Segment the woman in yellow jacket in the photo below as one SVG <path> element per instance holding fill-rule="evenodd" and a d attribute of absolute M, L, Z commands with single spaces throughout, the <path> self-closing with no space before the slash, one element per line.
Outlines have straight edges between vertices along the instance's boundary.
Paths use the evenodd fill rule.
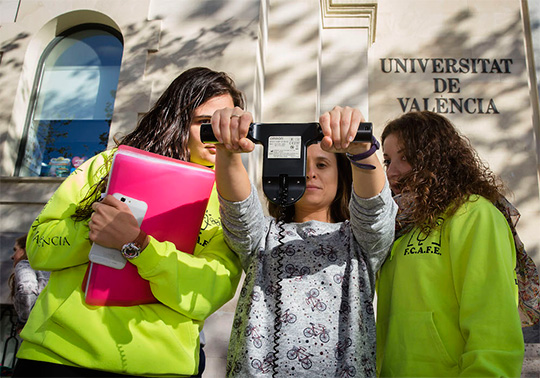
<path fill-rule="evenodd" d="M 93 242 L 118 249 L 137 238 L 140 230 L 127 205 L 108 195 L 102 202 L 97 201 L 106 186 L 106 178 L 115 149 L 99 154 L 86 162 L 63 182 L 31 227 L 27 243 L 27 252 L 32 268 L 52 271 L 49 283 L 40 296 L 21 335 L 24 340 L 17 355 L 19 359 L 14 372 L 14 376 L 68 376 L 72 377 L 129 375 L 134 376 L 200 376 L 199 355 L 199 335 L 205 319 L 234 295 L 241 274 L 239 260 L 224 243 L 220 225 L 216 192 L 211 197 L 193 256 L 176 250 L 173 243 L 159 241 L 149 236 L 143 238 L 140 256 L 128 261 L 136 266 L 140 275 L 150 282 L 151 290 L 159 303 L 130 306 L 91 306 L 86 304 L 81 286 L 89 262 L 88 255 Z M 213 146 L 201 143 L 199 135 L 200 123 L 210 120 L 214 110 L 229 106 L 244 106 L 243 96 L 226 74 L 199 67 L 187 70 L 175 79 L 153 107 L 141 120 L 135 130 L 123 138 L 120 143 L 166 156 L 209 166 L 214 166 L 215 152 Z M 115 217 L 124 221 L 118 222 L 108 221 Z"/>
<path fill-rule="evenodd" d="M 524 346 L 517 303 L 516 266 L 516 251 L 512 232 L 504 216 L 494 204 L 502 199 L 501 186 L 488 168 L 484 166 L 469 143 L 446 118 L 432 112 L 413 112 L 405 114 L 388 124 L 382 134 L 384 159 L 390 184 L 400 208 L 397 220 L 396 240 L 390 255 L 381 269 L 378 281 L 377 340 L 377 369 L 380 377 L 442 377 L 447 376 L 520 377 Z"/>

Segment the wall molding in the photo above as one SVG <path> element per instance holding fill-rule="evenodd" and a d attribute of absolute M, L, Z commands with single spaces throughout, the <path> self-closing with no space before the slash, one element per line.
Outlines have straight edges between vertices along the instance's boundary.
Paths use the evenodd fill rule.
<path fill-rule="evenodd" d="M 377 0 L 321 0 L 321 7 L 322 25 L 323 29 L 340 28 L 361 28 L 368 29 L 369 40 L 370 46 L 375 40 L 376 28 Z"/>

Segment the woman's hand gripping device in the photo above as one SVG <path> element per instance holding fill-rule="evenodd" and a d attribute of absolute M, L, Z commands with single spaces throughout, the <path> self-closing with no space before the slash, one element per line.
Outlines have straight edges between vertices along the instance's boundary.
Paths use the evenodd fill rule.
<path fill-rule="evenodd" d="M 247 136 L 252 142 L 263 145 L 264 151 L 262 184 L 264 193 L 271 202 L 281 206 L 288 206 L 293 204 L 301 198 L 306 188 L 306 169 L 307 147 L 314 143 L 320 142 L 324 136 L 319 123 L 314 122 L 310 123 L 252 123 Z M 372 123 L 360 123 L 354 142 L 372 142 Z M 210 123 L 203 123 L 200 129 L 201 142 L 206 143 L 217 143 Z"/>

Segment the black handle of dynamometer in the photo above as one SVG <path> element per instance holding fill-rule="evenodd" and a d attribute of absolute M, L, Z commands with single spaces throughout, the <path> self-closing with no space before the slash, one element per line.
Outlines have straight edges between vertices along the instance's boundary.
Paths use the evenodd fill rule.
<path fill-rule="evenodd" d="M 255 143 L 263 145 L 264 149 L 262 186 L 266 197 L 272 202 L 278 205 L 285 206 L 292 205 L 302 197 L 306 186 L 306 169 L 307 147 L 312 144 L 322 140 L 323 136 L 319 123 L 251 123 L 247 137 Z M 354 142 L 372 142 L 372 123 L 360 123 Z M 201 141 L 208 143 L 217 143 L 210 123 L 203 123 L 200 130 Z"/>
<path fill-rule="evenodd" d="M 269 131 L 264 134 L 271 134 L 274 136 L 281 136 L 285 130 L 286 131 L 285 135 L 294 135 L 295 128 L 301 127 L 309 124 L 316 132 L 315 136 L 308 144 L 321 141 L 323 137 L 322 131 L 318 123 L 252 123 L 248 132 L 247 138 L 253 142 L 258 144 L 262 144 L 262 141 L 257 138 L 261 133 L 260 128 L 265 128 Z M 371 142 L 372 138 L 372 123 L 365 122 L 360 124 L 354 141 L 357 142 Z M 202 123 L 200 131 L 200 135 L 202 143 L 218 143 L 214 134 L 210 123 Z M 300 134 L 304 129 L 303 128 L 299 130 Z"/>

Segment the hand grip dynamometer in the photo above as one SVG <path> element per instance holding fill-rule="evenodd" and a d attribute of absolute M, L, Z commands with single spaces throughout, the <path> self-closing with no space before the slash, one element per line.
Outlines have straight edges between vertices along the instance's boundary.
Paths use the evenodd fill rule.
<path fill-rule="evenodd" d="M 301 198 L 305 191 L 306 185 L 306 169 L 307 147 L 322 140 L 323 136 L 319 123 L 314 122 L 310 123 L 251 123 L 247 138 L 257 144 L 261 144 L 264 148 L 262 185 L 264 193 L 270 202 L 282 206 L 288 206 L 293 204 Z M 354 142 L 372 142 L 372 123 L 360 123 Z M 206 143 L 217 143 L 210 123 L 203 123 L 200 129 L 201 142 Z"/>

